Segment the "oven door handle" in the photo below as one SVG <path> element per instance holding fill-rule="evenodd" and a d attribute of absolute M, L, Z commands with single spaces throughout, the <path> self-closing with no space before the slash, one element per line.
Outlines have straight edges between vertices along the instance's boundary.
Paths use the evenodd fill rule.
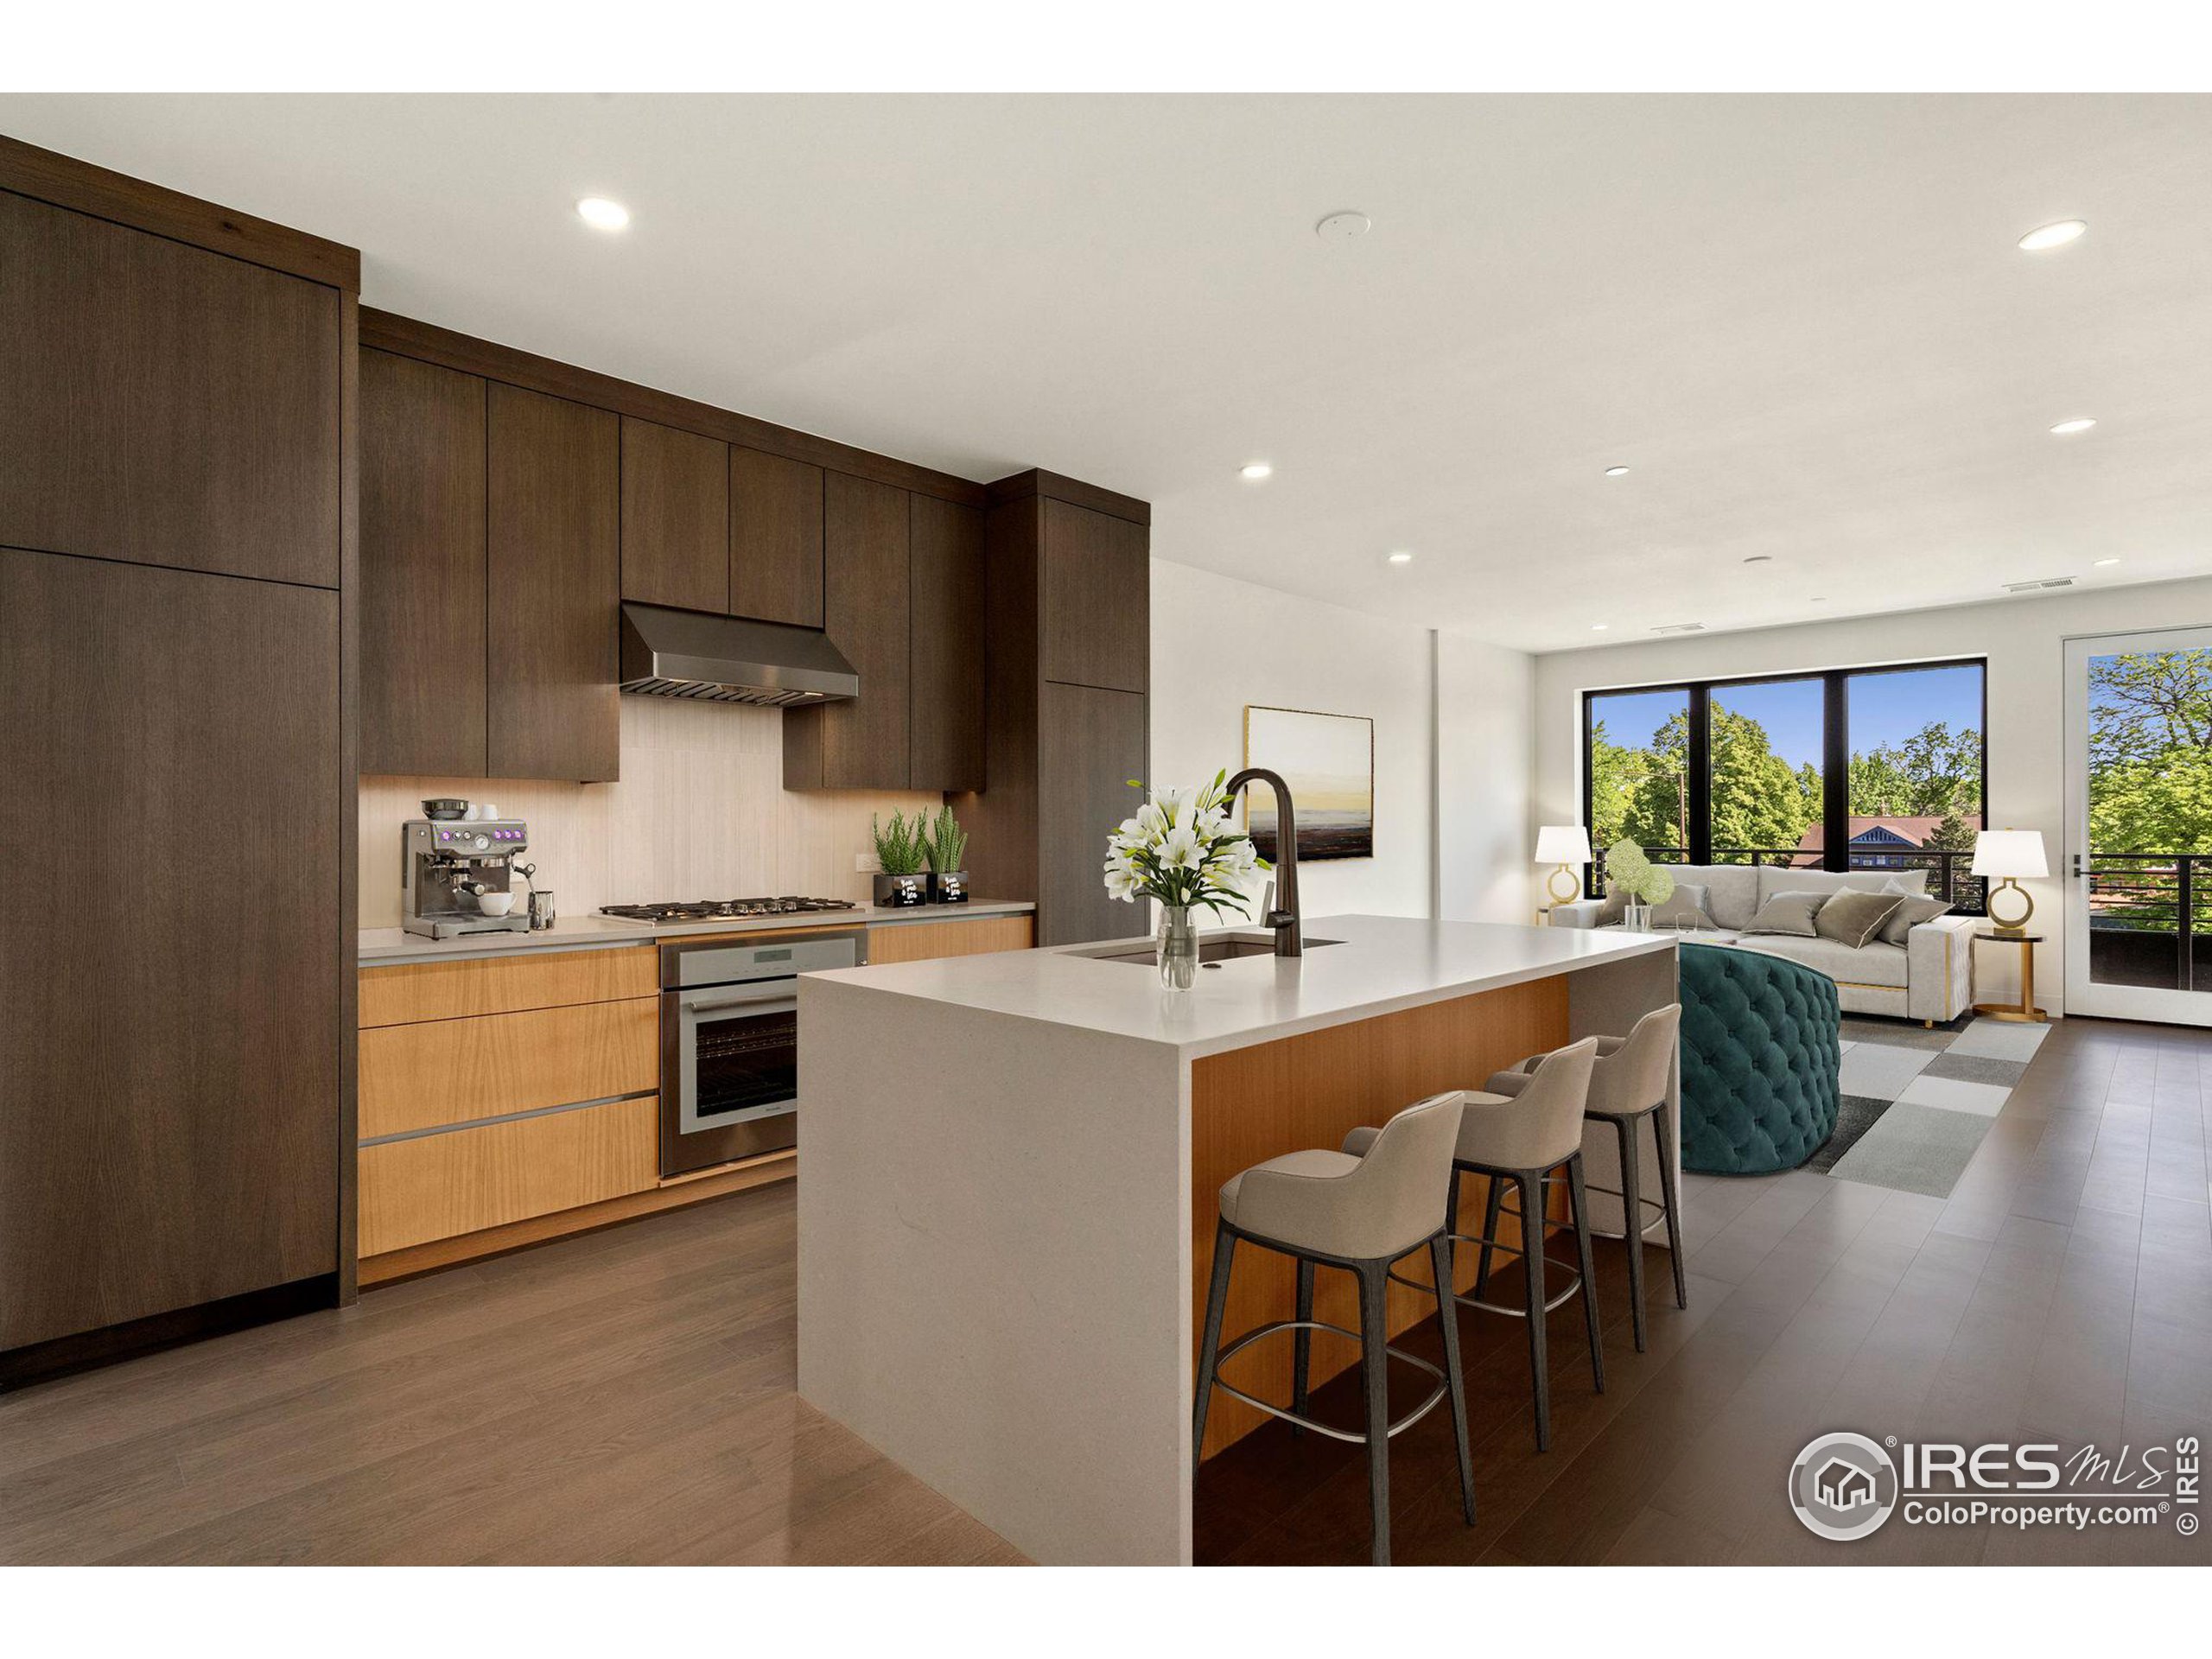
<path fill-rule="evenodd" d="M 766 1014 L 797 1007 L 796 999 L 786 993 L 770 996 L 753 996 L 738 995 L 704 1000 L 680 999 L 680 1005 L 686 1013 L 694 1014 L 745 1008 Z"/>

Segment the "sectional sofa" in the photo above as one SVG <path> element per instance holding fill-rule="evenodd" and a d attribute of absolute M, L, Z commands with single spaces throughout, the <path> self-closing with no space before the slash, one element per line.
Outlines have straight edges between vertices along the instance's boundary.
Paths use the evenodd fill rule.
<path fill-rule="evenodd" d="M 1782 893 L 1900 890 L 1924 894 L 1925 870 L 1828 872 L 1752 866 L 1668 866 L 1677 883 L 1703 887 L 1712 929 L 1683 931 L 1684 939 L 1775 955 L 1813 968 L 1834 980 L 1844 1012 L 1915 1019 L 1929 1024 L 1955 1019 L 1972 1003 L 1970 937 L 1981 918 L 1948 913 L 1911 927 L 1903 945 L 1875 940 L 1858 948 L 1832 938 L 1742 934 L 1767 899 Z M 1553 908 L 1553 925 L 1586 927 L 1599 926 L 1603 900 L 1585 899 Z"/>

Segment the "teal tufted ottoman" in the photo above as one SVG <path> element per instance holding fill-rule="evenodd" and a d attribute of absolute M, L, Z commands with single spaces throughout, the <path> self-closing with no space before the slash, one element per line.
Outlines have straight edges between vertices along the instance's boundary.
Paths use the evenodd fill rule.
<path fill-rule="evenodd" d="M 1710 1174 L 1764 1173 L 1796 1167 L 1819 1149 L 1834 1131 L 1839 1110 L 1840 1010 L 1836 985 L 1827 975 L 1779 957 L 1684 942 L 1679 948 L 1681 1020 L 1681 1160 L 1683 1169 Z"/>

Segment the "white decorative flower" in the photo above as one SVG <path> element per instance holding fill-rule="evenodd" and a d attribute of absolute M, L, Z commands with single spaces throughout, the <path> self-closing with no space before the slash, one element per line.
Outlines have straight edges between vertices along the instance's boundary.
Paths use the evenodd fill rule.
<path fill-rule="evenodd" d="M 1201 844 L 1196 833 L 1188 826 L 1179 825 L 1168 830 L 1161 840 L 1160 849 L 1160 861 L 1164 867 L 1172 869 L 1198 869 L 1204 861 Z"/>

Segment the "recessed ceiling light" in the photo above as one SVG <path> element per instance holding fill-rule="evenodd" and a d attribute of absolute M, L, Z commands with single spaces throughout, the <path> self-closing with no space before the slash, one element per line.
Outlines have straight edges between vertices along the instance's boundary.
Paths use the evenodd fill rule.
<path fill-rule="evenodd" d="M 1627 475 L 1630 469 L 1626 465 L 1616 465 L 1605 468 L 1604 476 L 1610 478 L 1616 478 Z"/>
<path fill-rule="evenodd" d="M 1604 632 L 1608 630 L 1610 625 L 1604 622 L 1591 625 L 1591 631 L 1597 632 Z"/>
<path fill-rule="evenodd" d="M 1827 602 L 1827 596 L 1812 596 L 1808 602 L 1814 604 L 1821 604 Z"/>
<path fill-rule="evenodd" d="M 629 211 L 620 204 L 611 200 L 599 197 L 587 197 L 576 202 L 576 212 L 586 224 L 595 229 L 608 232 L 618 231 L 626 227 L 632 219 Z"/>
<path fill-rule="evenodd" d="M 2096 559 L 2093 563 L 2097 568 L 2106 568 L 2117 565 L 2122 562 L 2118 556 Z"/>
<path fill-rule="evenodd" d="M 2079 238 L 2088 228 L 2085 220 L 2065 219 L 2044 226 L 2030 232 L 2019 238 L 2018 245 L 2023 251 L 2044 251 L 2064 245 Z"/>
<path fill-rule="evenodd" d="M 1315 233 L 1324 240 L 1340 241 L 1356 239 L 1366 234 L 1371 227 L 1371 220 L 1363 213 L 1355 211 L 1343 211 L 1326 215 L 1315 225 Z"/>
<path fill-rule="evenodd" d="M 2088 417 L 2075 417 L 2061 421 L 2049 428 L 2052 435 L 2063 436 L 2076 435 L 2088 430 L 2097 425 L 2096 419 Z"/>
<path fill-rule="evenodd" d="M 1396 565 L 1402 565 L 1411 563 L 1414 556 L 1409 551 L 1400 550 L 1389 553 L 1387 556 L 1388 563 Z"/>
<path fill-rule="evenodd" d="M 1263 461 L 1255 461 L 1245 465 L 1240 470 L 1241 476 L 1249 480 L 1264 480 L 1271 475 L 1274 469 L 1270 464 Z"/>
<path fill-rule="evenodd" d="M 1745 557 L 1741 563 L 1749 565 L 1772 563 L 1772 556 L 1756 555 Z"/>

